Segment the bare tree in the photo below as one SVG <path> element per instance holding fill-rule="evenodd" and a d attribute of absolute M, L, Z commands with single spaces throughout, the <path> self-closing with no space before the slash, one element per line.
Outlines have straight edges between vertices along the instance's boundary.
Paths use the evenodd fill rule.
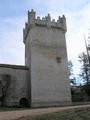
<path fill-rule="evenodd" d="M 68 60 L 68 65 L 69 75 L 70 83 L 74 85 L 76 84 L 76 78 L 74 77 L 73 70 L 73 64 L 71 60 L 69 62 Z"/>
<path fill-rule="evenodd" d="M 12 82 L 11 77 L 11 75 L 3 74 L 4 75 L 0 75 L 0 93 L 1 99 L 0 99 L 2 103 L 2 106 L 6 105 L 5 104 L 6 98 L 9 94 L 10 88 Z"/>
<path fill-rule="evenodd" d="M 79 62 L 82 64 L 81 69 L 81 74 L 79 75 L 88 85 L 89 79 L 89 62 L 87 54 L 86 55 L 83 51 L 78 57 L 79 57 Z"/>
<path fill-rule="evenodd" d="M 73 64 L 71 60 L 68 62 L 69 75 L 69 76 L 73 75 Z"/>
<path fill-rule="evenodd" d="M 88 55 L 83 52 L 83 54 L 82 52 L 79 56 L 79 60 L 82 64 L 81 68 L 81 72 L 80 77 L 83 78 L 83 79 L 86 83 L 83 87 L 84 92 L 85 90 L 86 95 L 88 95 L 88 99 L 90 100 L 90 66 L 89 57 L 89 53 Z"/>

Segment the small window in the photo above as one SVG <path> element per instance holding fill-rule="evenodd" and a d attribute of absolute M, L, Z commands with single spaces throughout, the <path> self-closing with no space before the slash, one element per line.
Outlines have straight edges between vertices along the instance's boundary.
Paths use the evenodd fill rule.
<path fill-rule="evenodd" d="M 56 57 L 56 59 L 57 63 L 61 63 L 61 57 Z"/>

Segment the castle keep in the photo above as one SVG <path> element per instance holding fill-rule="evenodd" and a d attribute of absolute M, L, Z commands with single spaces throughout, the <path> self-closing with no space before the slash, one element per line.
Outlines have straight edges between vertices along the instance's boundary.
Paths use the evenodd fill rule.
<path fill-rule="evenodd" d="M 0 66 L 0 74 L 7 74 L 11 75 L 11 79 L 15 80 L 13 87 L 14 90 L 9 95 L 6 100 L 6 105 L 10 106 L 19 105 L 28 105 L 31 107 L 55 106 L 67 105 L 71 103 L 71 98 L 69 82 L 68 67 L 67 55 L 66 46 L 65 34 L 67 30 L 66 25 L 66 19 L 64 15 L 63 16 L 58 18 L 57 23 L 53 18 L 51 21 L 51 18 L 49 14 L 41 19 L 38 16 L 36 19 L 36 15 L 35 11 L 31 10 L 31 12 L 28 12 L 28 20 L 26 24 L 25 22 L 25 27 L 23 30 L 23 41 L 25 45 L 25 66 L 8 65 L 2 64 Z"/>

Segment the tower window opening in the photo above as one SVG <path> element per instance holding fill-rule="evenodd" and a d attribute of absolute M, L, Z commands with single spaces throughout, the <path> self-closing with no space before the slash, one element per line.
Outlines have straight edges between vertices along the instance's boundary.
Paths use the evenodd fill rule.
<path fill-rule="evenodd" d="M 61 57 L 56 57 L 56 59 L 57 63 L 61 63 Z"/>

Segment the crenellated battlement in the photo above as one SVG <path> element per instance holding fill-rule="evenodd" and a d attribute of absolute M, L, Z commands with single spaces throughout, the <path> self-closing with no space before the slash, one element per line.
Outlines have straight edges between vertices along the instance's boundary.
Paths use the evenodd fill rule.
<path fill-rule="evenodd" d="M 58 29 L 61 29 L 66 31 L 66 27 L 65 29 L 63 25 L 64 23 L 62 22 L 66 22 L 62 20 L 65 20 L 65 16 L 63 15 L 62 19 L 59 15 L 59 18 L 56 22 L 55 19 L 52 19 L 52 21 L 49 13 L 48 15 L 44 17 L 41 19 L 40 19 L 39 15 L 36 20 L 35 18 L 35 25 L 40 26 L 46 26 L 50 28 L 50 27 Z"/>
<path fill-rule="evenodd" d="M 39 16 L 36 18 L 36 13 L 33 9 L 30 11 L 28 11 L 28 21 L 29 22 L 25 23 L 25 28 L 23 30 L 23 34 L 24 40 L 25 40 L 30 29 L 36 26 L 37 27 L 47 27 L 48 29 L 53 28 L 54 29 L 58 29 L 64 32 L 68 31 L 67 30 L 66 25 L 66 19 L 64 15 L 61 17 L 59 16 L 57 21 L 54 20 L 56 19 L 51 19 L 51 18 L 50 14 L 49 14 L 41 19 Z"/>

